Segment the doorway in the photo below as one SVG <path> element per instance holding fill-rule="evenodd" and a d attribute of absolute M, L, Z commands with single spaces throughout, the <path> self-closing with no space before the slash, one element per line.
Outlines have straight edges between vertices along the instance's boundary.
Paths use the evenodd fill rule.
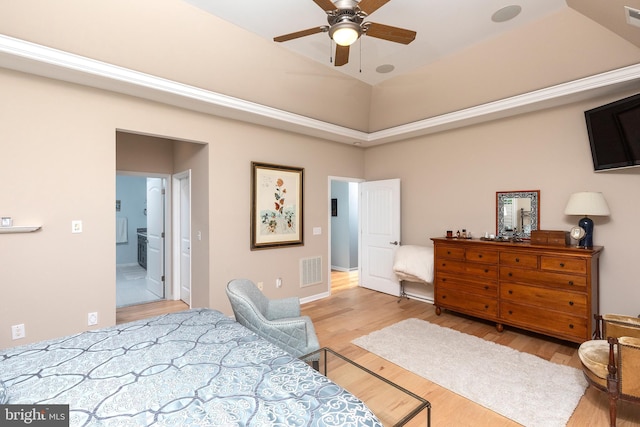
<path fill-rule="evenodd" d="M 150 176 L 144 174 L 126 173 L 117 173 L 116 178 L 116 308 L 163 300 L 167 297 L 165 234 L 167 214 L 167 176 L 162 175 Z"/>
<path fill-rule="evenodd" d="M 329 177 L 329 214 L 330 234 L 329 243 L 330 277 L 333 271 L 356 271 L 358 286 L 364 287 L 396 296 L 400 296 L 400 284 L 392 269 L 396 250 L 400 243 L 400 179 L 369 181 L 357 179 Z M 328 286 L 328 294 L 332 293 L 333 285 L 330 278 Z M 343 254 L 341 260 L 336 254 Z"/>
<path fill-rule="evenodd" d="M 362 180 L 350 178 L 329 177 L 329 200 L 330 204 L 329 221 L 330 226 L 329 257 L 330 262 L 329 281 L 329 292 L 341 286 L 342 279 L 337 284 L 333 283 L 336 277 L 349 278 L 350 283 L 358 283 L 359 251 L 359 184 Z M 345 274 L 333 274 L 337 272 Z"/>

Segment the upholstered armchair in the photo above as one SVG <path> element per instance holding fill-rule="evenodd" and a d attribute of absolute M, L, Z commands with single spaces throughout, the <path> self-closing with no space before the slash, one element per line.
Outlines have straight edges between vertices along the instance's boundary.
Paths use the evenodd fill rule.
<path fill-rule="evenodd" d="M 238 322 L 252 331 L 283 349 L 295 357 L 299 357 L 315 351 L 319 349 L 319 342 L 311 319 L 307 316 L 301 316 L 299 299 L 294 297 L 290 298 L 270 300 L 260 291 L 254 283 L 246 279 L 236 279 L 229 282 L 226 289 L 235 317 Z"/>
<path fill-rule="evenodd" d="M 620 399 L 640 403 L 640 319 L 629 316 L 610 314 L 601 315 L 595 315 L 596 323 L 595 339 L 585 342 L 580 346 L 578 351 L 584 374 L 589 384 L 608 394 L 609 398 L 610 426 L 615 427 L 617 415 L 617 401 Z"/>

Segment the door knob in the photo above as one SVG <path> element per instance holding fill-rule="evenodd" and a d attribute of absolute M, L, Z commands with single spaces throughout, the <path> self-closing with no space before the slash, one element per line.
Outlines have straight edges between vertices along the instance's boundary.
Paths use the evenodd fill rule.
<path fill-rule="evenodd" d="M 399 245 L 399 242 L 397 241 L 392 241 L 394 242 L 390 242 L 390 244 L 395 245 Z"/>

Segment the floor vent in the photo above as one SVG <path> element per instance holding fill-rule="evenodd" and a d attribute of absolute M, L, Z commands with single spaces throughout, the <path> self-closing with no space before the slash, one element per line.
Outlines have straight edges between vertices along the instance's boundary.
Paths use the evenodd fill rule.
<path fill-rule="evenodd" d="M 321 257 L 317 256 L 319 257 L 305 258 L 300 260 L 300 286 L 304 287 L 322 283 L 322 266 Z"/>
<path fill-rule="evenodd" d="M 626 6 L 624 6 L 625 10 L 626 20 L 628 24 L 633 25 L 637 27 L 640 27 L 640 10 L 634 9 L 630 7 Z"/>

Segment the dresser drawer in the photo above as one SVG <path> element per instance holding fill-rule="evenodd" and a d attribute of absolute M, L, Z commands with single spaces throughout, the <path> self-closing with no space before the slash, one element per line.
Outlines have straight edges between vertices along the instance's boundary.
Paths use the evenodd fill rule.
<path fill-rule="evenodd" d="M 478 249 L 470 249 L 472 248 L 466 250 L 465 257 L 467 261 L 484 263 L 497 264 L 499 258 L 499 254 L 497 251 Z"/>
<path fill-rule="evenodd" d="M 493 265 L 452 260 L 448 259 L 437 259 L 435 264 L 436 274 L 445 273 L 456 273 L 475 276 L 476 279 L 483 280 L 497 280 L 498 276 L 498 265 Z"/>
<path fill-rule="evenodd" d="M 586 294 L 569 292 L 555 289 L 501 282 L 500 287 L 500 299 L 505 300 L 512 301 L 519 304 L 532 305 L 548 309 L 560 311 L 579 316 L 584 315 L 587 309 L 587 299 Z"/>
<path fill-rule="evenodd" d="M 435 250 L 435 254 L 436 258 L 444 258 L 464 260 L 465 256 L 465 250 L 463 247 L 441 246 L 437 246 Z"/>
<path fill-rule="evenodd" d="M 546 256 L 541 256 L 541 269 L 562 272 L 586 274 L 587 268 L 587 261 L 583 259 L 566 258 Z"/>
<path fill-rule="evenodd" d="M 551 287 L 581 291 L 585 291 L 587 282 L 586 276 L 547 272 L 536 270 L 521 269 L 510 267 L 500 267 L 500 280 L 512 282 L 531 283 L 539 284 Z"/>
<path fill-rule="evenodd" d="M 589 339 L 590 332 L 587 332 L 587 318 L 553 311 L 546 311 L 536 307 L 527 306 L 503 300 L 500 304 L 500 317 L 506 323 L 547 334 L 563 338 L 580 343 Z"/>
<path fill-rule="evenodd" d="M 497 281 L 483 280 L 476 280 L 470 279 L 456 275 L 439 274 L 437 280 L 437 286 L 443 289 L 445 288 L 449 289 L 467 292 L 472 294 L 486 296 L 494 298 L 498 297 L 498 288 Z"/>
<path fill-rule="evenodd" d="M 437 289 L 435 297 L 437 305 L 445 308 L 449 308 L 455 311 L 459 310 L 461 312 L 477 314 L 486 319 L 497 319 L 498 313 L 498 302 L 496 298 L 484 297 L 446 288 Z"/>
<path fill-rule="evenodd" d="M 532 268 L 536 269 L 538 266 L 538 256 L 536 255 L 519 253 L 515 252 L 500 252 L 500 265 L 508 265 L 526 268 Z"/>

